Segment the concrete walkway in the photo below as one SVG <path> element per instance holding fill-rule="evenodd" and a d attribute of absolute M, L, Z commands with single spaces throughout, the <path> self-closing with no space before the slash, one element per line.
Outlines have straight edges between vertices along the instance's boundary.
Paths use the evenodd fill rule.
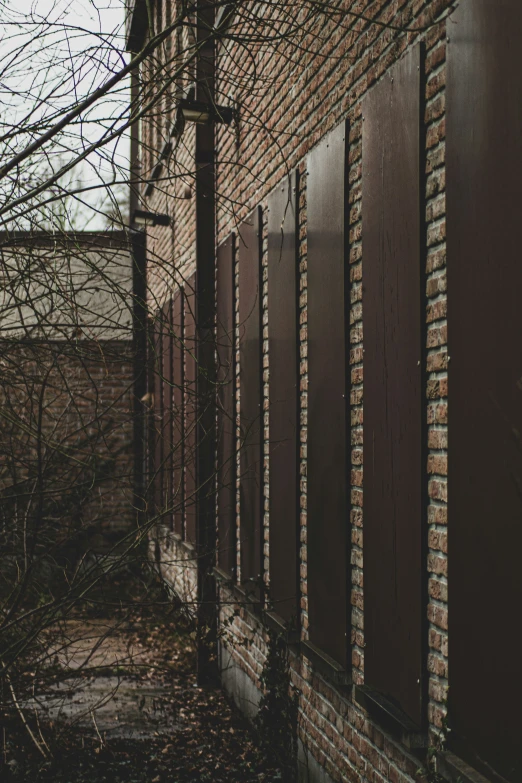
<path fill-rule="evenodd" d="M 30 709 L 38 711 L 41 717 L 54 723 L 64 722 L 96 736 L 102 743 L 112 738 L 132 740 L 171 735 L 183 722 L 176 704 L 182 696 L 179 681 L 173 689 L 169 685 L 168 670 L 150 658 L 154 651 L 145 647 L 138 639 L 133 628 L 126 624 L 118 625 L 106 620 L 92 620 L 87 622 L 72 621 L 67 624 L 65 631 L 67 645 L 53 652 L 55 659 L 68 674 L 66 679 L 51 687 L 45 697 L 27 705 Z"/>
<path fill-rule="evenodd" d="M 46 755 L 45 759 L 26 738 L 23 748 L 8 740 L 3 760 L 0 764 L 0 780 L 26 781 L 48 783 L 262 783 L 274 783 L 282 779 L 280 772 L 258 745 L 258 739 L 243 717 L 231 707 L 220 690 L 207 690 L 197 687 L 194 669 L 195 652 L 190 630 L 176 633 L 172 619 L 160 621 L 136 618 L 133 623 L 117 623 L 102 619 L 69 622 L 65 627 L 66 643 L 51 649 L 54 673 L 60 669 L 66 676 L 51 681 L 44 694 L 26 704 L 28 718 Z"/>

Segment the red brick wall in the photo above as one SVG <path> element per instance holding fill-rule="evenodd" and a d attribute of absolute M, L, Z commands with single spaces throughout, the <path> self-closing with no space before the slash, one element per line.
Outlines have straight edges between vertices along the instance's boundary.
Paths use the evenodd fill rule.
<path fill-rule="evenodd" d="M 2 379 L 0 386 L 4 416 L 1 423 L 1 471 L 5 513 L 9 514 L 9 498 L 24 488 L 19 482 L 37 475 L 39 461 L 42 468 L 44 492 L 50 506 L 48 524 L 57 524 L 61 536 L 70 527 L 71 531 L 88 531 L 87 544 L 97 549 L 106 550 L 123 534 L 130 532 L 135 524 L 134 497 L 134 464 L 133 353 L 131 341 L 59 343 L 17 343 L 2 341 L 0 348 Z M 38 435 L 41 431 L 41 457 L 38 461 Z"/>
<path fill-rule="evenodd" d="M 427 574 L 429 589 L 427 611 L 430 743 L 443 726 L 448 681 L 446 488 L 447 436 L 447 340 L 446 331 L 444 109 L 446 23 L 429 25 L 449 4 L 448 0 L 378 0 L 372 3 L 350 2 L 345 5 L 383 23 L 405 25 L 413 31 L 404 33 L 346 15 L 320 28 L 320 40 L 309 33 L 301 43 L 309 49 L 306 53 L 289 43 L 278 49 L 249 47 L 256 57 L 256 81 L 252 82 L 255 66 L 239 44 L 228 44 L 228 53 L 218 47 L 218 102 L 239 106 L 239 123 L 217 131 L 217 240 L 221 243 L 258 203 L 263 206 L 263 361 L 265 432 L 264 581 L 269 584 L 270 560 L 267 529 L 270 523 L 268 439 L 268 386 L 270 362 L 267 334 L 266 213 L 268 194 L 294 166 L 300 169 L 299 279 L 300 333 L 300 515 L 301 639 L 308 636 L 307 565 L 307 288 L 306 153 L 330 130 L 347 117 L 350 122 L 349 175 L 350 286 L 351 458 L 351 549 L 352 571 L 351 613 L 352 683 L 364 684 L 364 549 L 363 416 L 364 406 L 361 266 L 364 262 L 361 205 L 361 100 L 370 88 L 405 51 L 420 40 L 425 43 L 425 237 L 426 323 L 427 373 L 426 396 L 427 448 L 426 481 L 429 503 L 424 524 L 428 530 Z M 292 679 L 299 691 L 299 723 L 302 742 L 334 780 L 407 782 L 413 780 L 420 763 L 403 745 L 381 731 L 348 692 L 342 692 L 315 670 L 306 658 L 292 656 Z M 194 201 L 177 199 L 183 183 L 172 168 L 174 179 L 155 189 L 147 206 L 174 215 L 174 229 L 155 229 L 150 235 L 151 298 L 161 299 L 163 290 L 155 269 L 188 269 L 194 260 Z M 237 665 L 258 685 L 266 650 L 266 633 L 256 617 L 243 606 L 239 616 L 231 621 L 228 632 L 237 643 L 228 644 Z M 189 165 L 194 143 L 192 134 L 186 131 L 174 165 Z M 237 593 L 221 584 L 222 619 L 232 615 Z M 240 405 L 238 381 L 236 393 L 237 411 Z M 246 646 L 238 644 L 246 637 L 252 642 Z M 237 523 L 240 530 L 239 501 Z"/>
<path fill-rule="evenodd" d="M 170 131 L 174 117 L 174 95 L 177 88 L 187 89 L 194 77 L 193 68 L 189 66 L 184 71 L 184 77 L 171 85 L 159 104 L 154 109 L 152 114 L 141 126 L 142 144 L 141 148 L 142 208 L 155 212 L 168 214 L 171 219 L 171 227 L 149 229 L 147 236 L 148 305 L 150 314 L 154 316 L 178 285 L 185 285 L 195 268 L 195 183 L 194 170 L 195 136 L 194 126 L 187 125 L 182 136 L 178 139 L 170 138 Z M 147 83 L 164 63 L 171 60 L 181 44 L 182 51 L 187 52 L 193 44 L 193 34 L 191 28 L 185 27 L 163 44 L 156 53 L 153 63 L 145 62 L 141 68 L 141 78 Z M 153 179 L 154 168 L 159 159 L 162 146 L 168 142 L 172 143 L 172 148 L 158 177 Z M 163 15 L 162 27 L 167 23 L 168 3 L 164 1 L 161 6 Z M 177 4 L 174 0 L 170 0 L 170 14 L 174 17 Z M 159 28 L 159 23 L 155 14 L 155 33 Z M 172 68 L 177 66 L 179 60 L 172 60 Z M 160 80 L 156 80 L 157 87 L 163 86 Z"/>

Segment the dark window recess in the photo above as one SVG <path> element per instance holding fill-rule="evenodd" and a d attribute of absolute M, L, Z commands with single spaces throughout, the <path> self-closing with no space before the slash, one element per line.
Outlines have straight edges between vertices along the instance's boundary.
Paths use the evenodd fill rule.
<path fill-rule="evenodd" d="M 184 514 L 184 494 L 185 490 L 184 471 L 184 436 L 185 432 L 184 419 L 184 360 L 183 343 L 184 297 L 183 290 L 179 289 L 174 296 L 172 311 L 172 337 L 173 341 L 172 378 L 173 387 L 172 412 L 172 439 L 173 461 L 172 471 L 173 479 L 173 529 L 178 535 L 183 536 L 184 532 L 183 518 Z"/>
<path fill-rule="evenodd" d="M 154 385 L 153 440 L 153 473 L 154 515 L 159 515 L 163 507 L 163 478 L 162 473 L 163 451 L 163 395 L 162 372 L 162 324 L 163 316 L 162 311 L 158 309 L 154 323 L 153 366 Z"/>
<path fill-rule="evenodd" d="M 423 676 L 426 598 L 424 574 L 425 476 L 423 376 L 424 348 L 423 312 L 425 300 L 422 288 L 420 244 L 420 195 L 421 49 L 416 47 L 393 67 L 363 101 L 363 173 L 362 196 L 364 376 L 364 606 L 365 628 L 365 684 L 391 698 L 418 727 L 424 723 Z"/>
<path fill-rule="evenodd" d="M 167 300 L 162 309 L 162 382 L 163 390 L 162 401 L 163 407 L 162 430 L 163 453 L 162 468 L 163 500 L 163 506 L 166 512 L 162 522 L 170 528 L 172 527 L 172 467 L 173 463 L 172 454 L 172 300 Z"/>
<path fill-rule="evenodd" d="M 522 602 L 522 497 L 521 493 L 522 471 L 522 351 L 520 231 L 522 150 L 522 75 L 520 69 L 520 42 L 522 38 L 522 4 L 514 0 L 478 0 L 459 4 L 448 27 L 446 122 L 448 333 L 450 365 L 448 510 L 449 514 L 450 586 L 449 634 L 450 638 L 449 748 L 480 770 L 488 780 L 495 780 L 494 770 L 511 783 L 522 781 L 521 720 L 522 682 L 520 675 L 519 613 Z M 487 635 L 485 623 L 495 623 L 495 645 Z"/>
<path fill-rule="evenodd" d="M 217 322 L 216 329 L 217 351 L 217 480 L 218 502 L 218 552 L 217 563 L 226 574 L 233 575 L 236 568 L 236 427 L 235 400 L 235 310 L 234 283 L 235 237 L 232 233 L 217 250 Z"/>
<path fill-rule="evenodd" d="M 348 126 L 344 123 L 331 132 L 309 155 L 307 165 L 308 275 L 308 401 L 308 580 L 310 641 L 343 667 L 347 666 L 348 651 L 349 571 L 348 547 L 349 513 L 347 499 L 348 390 L 347 331 L 348 254 L 347 249 L 347 168 Z"/>
<path fill-rule="evenodd" d="M 197 357 L 196 324 L 196 277 L 195 272 L 187 281 L 185 288 L 184 339 L 185 382 L 184 389 L 185 421 L 184 457 L 185 473 L 185 540 L 191 543 L 196 544 L 197 488 L 197 470 L 196 437 L 198 413 L 197 398 Z"/>
<path fill-rule="evenodd" d="M 296 206 L 298 197 L 295 171 L 269 195 L 268 202 L 268 316 L 270 373 L 269 392 L 270 478 L 269 508 L 270 514 L 270 600 L 273 610 L 288 623 L 297 627 L 298 603 L 298 574 L 299 518 L 298 507 L 299 487 L 298 464 L 298 381 L 299 375 L 297 341 L 298 330 L 297 283 Z"/>
<path fill-rule="evenodd" d="M 147 412 L 145 429 L 146 449 L 145 469 L 146 473 L 146 492 L 147 514 L 149 519 L 153 518 L 155 511 L 156 493 L 155 482 L 155 452 L 156 430 L 156 383 L 155 372 L 156 362 L 155 358 L 156 336 L 156 328 L 155 319 L 151 317 L 147 319 L 147 392 L 149 399 L 147 406 Z"/>
<path fill-rule="evenodd" d="M 240 484 L 240 534 L 241 578 L 244 586 L 249 587 L 259 596 L 261 586 L 262 514 L 262 435 L 263 431 L 261 383 L 262 373 L 261 310 L 261 209 L 257 208 L 241 226 L 238 239 L 239 269 L 239 325 L 240 367 L 240 425 L 241 429 Z"/>

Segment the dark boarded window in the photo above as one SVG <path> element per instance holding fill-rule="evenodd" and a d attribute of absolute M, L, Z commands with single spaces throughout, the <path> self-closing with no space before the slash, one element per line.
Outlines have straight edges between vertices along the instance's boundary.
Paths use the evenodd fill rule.
<path fill-rule="evenodd" d="M 173 463 L 172 452 L 172 300 L 169 299 L 162 308 L 162 383 L 163 389 L 162 402 L 163 406 L 162 429 L 163 456 L 162 467 L 163 501 L 165 512 L 163 523 L 171 528 L 173 522 L 172 513 L 172 467 Z"/>
<path fill-rule="evenodd" d="M 235 322 L 234 276 L 235 238 L 233 234 L 219 246 L 217 253 L 217 320 L 216 329 L 217 351 L 217 413 L 218 417 L 217 440 L 218 531 L 218 554 L 217 561 L 220 568 L 229 575 L 235 572 L 236 556 L 235 514 L 236 510 L 236 463 L 235 386 Z"/>
<path fill-rule="evenodd" d="M 347 285 L 348 273 L 346 200 L 348 127 L 343 123 L 330 133 L 309 155 L 307 165 L 308 287 L 308 474 L 307 543 L 310 641 L 343 667 L 347 665 L 348 560 L 347 556 L 349 520 L 347 497 L 347 339 Z"/>
<path fill-rule="evenodd" d="M 183 397 L 184 379 L 183 342 L 183 302 L 184 298 L 182 288 L 174 294 L 172 312 L 172 337 L 173 341 L 172 378 L 173 387 L 172 430 L 173 463 L 172 467 L 173 483 L 173 504 L 174 510 L 173 521 L 174 531 L 182 537 L 184 533 L 183 525 L 184 481 L 184 401 Z"/>
<path fill-rule="evenodd" d="M 184 350 L 185 376 L 184 395 L 185 417 L 184 461 L 185 469 L 185 539 L 191 543 L 196 543 L 197 485 L 196 435 L 198 410 L 197 401 L 197 356 L 196 333 L 196 277 L 195 272 L 187 281 L 185 286 L 184 309 Z"/>
<path fill-rule="evenodd" d="M 163 506 L 163 475 L 162 471 L 163 453 L 163 385 L 162 380 L 163 364 L 162 347 L 163 315 L 162 311 L 158 310 L 155 317 L 154 322 L 153 365 L 154 391 L 153 434 L 153 477 L 154 515 L 160 514 Z"/>
<path fill-rule="evenodd" d="M 426 609 L 423 546 L 425 464 L 423 442 L 423 335 L 421 315 L 424 299 L 421 288 L 420 230 L 420 49 L 416 48 L 394 66 L 363 100 L 363 173 L 362 196 L 364 375 L 364 607 L 365 629 L 365 684 L 392 698 L 417 725 L 423 722 L 423 619 Z"/>
<path fill-rule="evenodd" d="M 145 498 L 148 518 L 152 517 L 155 503 L 154 470 L 155 412 L 155 363 L 154 359 L 155 325 L 153 318 L 146 318 L 146 350 L 147 372 L 147 395 L 148 401 L 144 426 L 144 436 L 146 445 L 144 459 Z"/>
<path fill-rule="evenodd" d="M 238 239 L 239 271 L 239 323 L 240 369 L 240 415 L 241 437 L 240 478 L 240 527 L 241 577 L 243 584 L 260 587 L 261 572 L 262 464 L 262 434 L 263 430 L 261 384 L 262 371 L 261 344 L 261 286 L 260 282 L 261 244 L 261 209 L 257 208 L 241 226 Z"/>
<path fill-rule="evenodd" d="M 459 4 L 449 28 L 446 117 L 447 226 L 449 393 L 448 537 L 449 555 L 449 689 L 450 745 L 491 779 L 491 767 L 512 783 L 522 781 L 521 732 L 520 617 L 522 602 L 522 466 L 520 437 L 522 432 L 522 319 L 521 312 L 522 268 L 520 247 L 522 146 L 522 76 L 520 68 L 520 42 L 522 38 L 522 4 L 514 0 L 478 1 Z"/>
<path fill-rule="evenodd" d="M 269 551 L 270 555 L 270 598 L 274 611 L 286 621 L 297 623 L 298 570 L 297 566 L 298 540 L 298 378 L 297 325 L 296 176 L 295 171 L 269 195 L 268 202 L 268 323 L 270 378 L 269 383 L 270 489 L 269 497 L 270 523 Z"/>

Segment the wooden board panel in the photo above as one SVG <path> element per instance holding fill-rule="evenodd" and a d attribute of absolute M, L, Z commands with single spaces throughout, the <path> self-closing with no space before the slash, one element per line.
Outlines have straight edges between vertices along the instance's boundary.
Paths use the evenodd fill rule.
<path fill-rule="evenodd" d="M 173 523 L 174 531 L 183 537 L 184 531 L 184 435 L 185 431 L 184 422 L 184 370 L 183 333 L 184 299 L 183 290 L 179 289 L 174 296 L 172 312 L 173 319 L 172 324 L 173 348 L 172 379 L 173 386 L 172 399 L 172 422 L 173 464 L 172 468 L 173 478 L 173 500 L 174 514 Z"/>
<path fill-rule="evenodd" d="M 447 230 L 449 378 L 449 478 L 448 482 L 450 707 L 452 747 L 477 767 L 481 759 L 512 783 L 522 780 L 521 723 L 522 681 L 520 677 L 519 613 L 522 602 L 522 504 L 520 492 L 522 465 L 519 436 L 522 431 L 522 350 L 520 233 L 522 149 L 522 76 L 520 70 L 520 42 L 522 35 L 522 5 L 515 0 L 470 0 L 460 3 L 449 26 L 447 78 Z M 482 771 L 489 780 L 492 774 L 484 764 Z"/>
<path fill-rule="evenodd" d="M 153 423 L 154 442 L 153 447 L 153 474 L 152 478 L 153 484 L 154 506 L 153 515 L 160 515 L 163 504 L 162 462 L 163 458 L 163 398 L 162 375 L 162 311 L 158 310 L 155 317 L 154 324 L 153 365 L 154 388 Z"/>
<path fill-rule="evenodd" d="M 163 406 L 162 429 L 163 456 L 162 465 L 163 504 L 164 514 L 161 522 L 171 529 L 173 523 L 172 508 L 172 469 L 173 465 L 172 450 L 172 302 L 169 298 L 162 308 L 162 386 L 163 390 L 162 401 Z"/>
<path fill-rule="evenodd" d="M 155 475 L 156 409 L 155 410 L 156 394 L 155 361 L 156 327 L 154 318 L 150 317 L 146 323 L 147 386 L 147 390 L 150 400 L 150 405 L 147 409 L 145 439 L 146 437 L 146 474 L 145 478 L 147 517 L 149 521 L 154 515 L 156 498 Z"/>
<path fill-rule="evenodd" d="M 365 628 L 365 684 L 391 697 L 418 726 L 424 721 L 423 681 L 426 598 L 424 579 L 425 560 L 423 544 L 425 463 L 423 441 L 423 349 L 424 331 L 421 318 L 424 302 L 420 249 L 420 124 L 421 120 L 420 83 L 421 50 L 417 46 L 392 68 L 363 100 L 363 184 L 362 189 L 363 245 L 364 419 L 364 606 Z"/>
<path fill-rule="evenodd" d="M 217 321 L 216 328 L 217 350 L 217 477 L 218 507 L 218 564 L 227 574 L 234 575 L 236 568 L 236 424 L 235 401 L 235 298 L 234 294 L 235 258 L 235 237 L 232 233 L 219 247 L 217 253 Z"/>
<path fill-rule="evenodd" d="M 298 602 L 299 483 L 298 470 L 298 385 L 299 369 L 298 358 L 297 253 L 296 236 L 297 202 L 296 171 L 271 193 L 268 199 L 268 318 L 270 379 L 269 384 L 270 490 L 269 494 L 270 532 L 270 597 L 273 608 L 284 620 L 297 626 Z"/>
<path fill-rule="evenodd" d="M 348 547 L 349 511 L 347 501 L 347 426 L 348 374 L 347 305 L 348 265 L 347 242 L 347 158 L 348 130 L 344 122 L 331 132 L 309 155 L 307 167 L 308 271 L 308 519 L 307 527 L 310 640 L 340 664 L 347 665 Z"/>
<path fill-rule="evenodd" d="M 196 543 L 197 495 L 197 419 L 198 415 L 197 394 L 197 350 L 196 327 L 196 277 L 195 272 L 187 281 L 185 286 L 184 339 L 185 384 L 184 389 L 185 423 L 184 455 L 185 475 L 185 539 L 191 543 Z"/>
<path fill-rule="evenodd" d="M 239 326 L 240 364 L 240 414 L 241 434 L 240 525 L 241 579 L 243 583 L 260 585 L 261 573 L 262 466 L 262 431 L 261 386 L 262 368 L 260 263 L 261 259 L 261 211 L 258 207 L 241 226 L 238 239 L 239 269 Z"/>

